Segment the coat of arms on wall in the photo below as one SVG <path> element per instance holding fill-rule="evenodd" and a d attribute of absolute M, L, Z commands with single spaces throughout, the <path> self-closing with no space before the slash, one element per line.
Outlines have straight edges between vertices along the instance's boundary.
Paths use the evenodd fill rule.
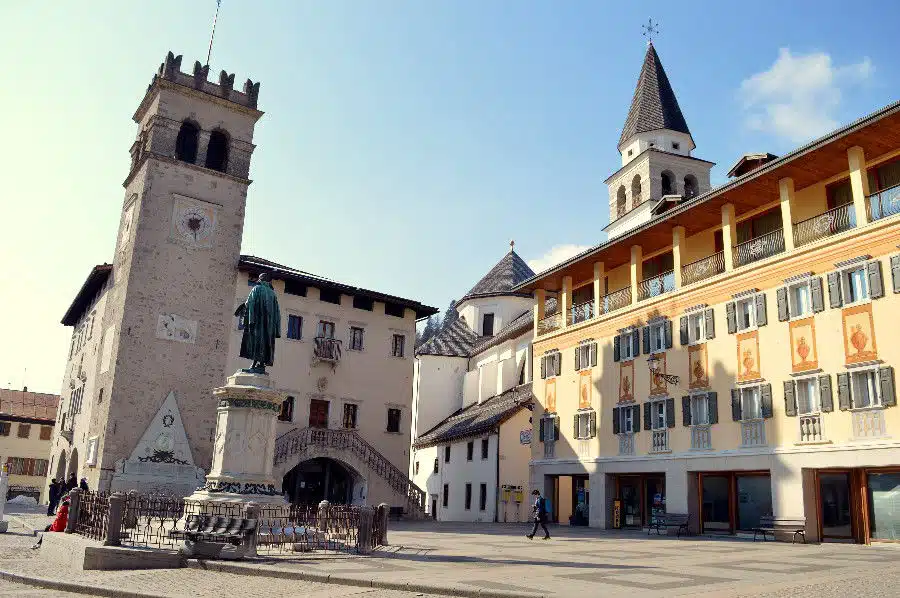
<path fill-rule="evenodd" d="M 872 361 L 877 359 L 877 352 L 871 308 L 871 304 L 864 304 L 843 309 L 843 329 L 846 363 L 851 364 Z"/>
<path fill-rule="evenodd" d="M 813 370 L 818 368 L 818 363 L 815 333 L 815 325 L 814 318 L 807 318 L 805 319 L 792 321 L 789 326 L 790 330 L 790 338 L 792 371 L 796 373 Z"/>
<path fill-rule="evenodd" d="M 592 391 L 592 378 L 590 370 L 586 370 L 579 373 L 579 409 L 587 409 L 591 407 Z"/>
<path fill-rule="evenodd" d="M 549 380 L 548 379 L 545 385 L 545 411 L 551 413 L 556 413 L 556 378 Z"/>
<path fill-rule="evenodd" d="M 753 331 L 737 335 L 737 350 L 738 372 L 737 379 L 740 381 L 749 381 L 761 379 L 760 368 L 760 359 L 758 339 L 758 331 Z"/>
<path fill-rule="evenodd" d="M 667 386 L 666 382 L 662 376 L 656 376 L 650 375 L 650 396 L 664 395 L 667 394 Z M 663 374 L 667 373 L 666 364 L 666 353 L 660 353 L 655 356 L 659 359 L 659 373 Z"/>
<path fill-rule="evenodd" d="M 688 349 L 688 355 L 689 373 L 688 377 L 690 389 L 701 388 L 709 388 L 709 377 L 707 365 L 707 360 L 706 343 L 691 345 Z"/>
<path fill-rule="evenodd" d="M 619 402 L 628 402 L 634 400 L 634 361 L 628 361 L 620 363 L 620 379 Z"/>

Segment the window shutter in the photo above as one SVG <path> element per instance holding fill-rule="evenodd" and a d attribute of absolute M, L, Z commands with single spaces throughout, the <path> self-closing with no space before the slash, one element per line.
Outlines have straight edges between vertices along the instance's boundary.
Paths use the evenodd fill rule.
<path fill-rule="evenodd" d="M 646 326 L 642 328 L 643 336 L 643 353 L 648 355 L 651 351 L 650 342 L 650 326 Z"/>
<path fill-rule="evenodd" d="M 666 423 L 668 428 L 675 428 L 675 402 L 674 398 L 667 398 L 666 401 Z"/>
<path fill-rule="evenodd" d="M 831 308 L 838 308 L 842 306 L 840 272 L 837 271 L 828 273 L 827 278 L 829 294 L 829 304 Z"/>
<path fill-rule="evenodd" d="M 682 396 L 682 412 L 683 426 L 688 428 L 691 424 L 691 405 L 690 396 Z"/>
<path fill-rule="evenodd" d="M 597 433 L 596 411 L 591 411 L 589 415 L 590 421 L 590 428 L 589 433 L 590 431 L 589 437 L 592 438 L 596 437 Z"/>
<path fill-rule="evenodd" d="M 785 415 L 792 417 L 797 415 L 797 409 L 794 384 L 794 380 L 788 380 L 783 382 L 784 389 Z"/>
<path fill-rule="evenodd" d="M 704 321 L 706 337 L 709 341 L 710 340 L 715 338 L 715 333 L 714 308 L 706 308 L 704 315 Z"/>
<path fill-rule="evenodd" d="M 781 287 L 777 289 L 776 294 L 778 314 L 778 321 L 786 321 L 790 319 L 787 290 L 787 287 Z"/>
<path fill-rule="evenodd" d="M 665 336 L 665 348 L 670 350 L 673 346 L 673 325 L 672 321 L 667 319 L 664 324 Z"/>
<path fill-rule="evenodd" d="M 768 419 L 773 417 L 773 408 L 772 399 L 771 384 L 765 384 L 760 386 L 761 404 L 761 414 L 764 419 Z"/>
<path fill-rule="evenodd" d="M 581 370 L 581 346 L 579 345 L 575 347 L 574 353 L 575 363 L 574 367 L 575 371 Z"/>
<path fill-rule="evenodd" d="M 833 399 L 830 375 L 824 374 L 818 377 L 819 390 L 820 394 L 820 404 L 822 412 L 833 412 Z"/>
<path fill-rule="evenodd" d="M 846 411 L 852 408 L 849 380 L 850 374 L 846 372 L 837 374 L 838 395 L 839 409 L 842 411 Z"/>
<path fill-rule="evenodd" d="M 812 310 L 816 313 L 820 312 L 824 310 L 824 295 L 822 278 L 818 276 L 811 278 L 809 283 L 810 285 Z"/>
<path fill-rule="evenodd" d="M 717 392 L 708 392 L 707 395 L 708 404 L 709 422 L 711 424 L 717 424 L 719 420 L 718 419 L 718 415 Z"/>
<path fill-rule="evenodd" d="M 546 356 L 542 356 L 540 360 L 541 366 L 541 377 L 542 379 L 546 379 L 547 375 L 547 371 Z"/>
<path fill-rule="evenodd" d="M 732 415 L 733 421 L 740 421 L 742 418 L 741 407 L 740 394 L 739 389 L 731 389 Z"/>
<path fill-rule="evenodd" d="M 562 353 L 558 352 L 554 354 L 555 375 L 558 376 L 561 374 L 561 354 Z"/>
<path fill-rule="evenodd" d="M 689 339 L 688 326 L 688 316 L 680 316 L 680 344 L 683 346 L 688 345 L 690 341 Z"/>
<path fill-rule="evenodd" d="M 736 312 L 736 306 L 734 302 L 728 302 L 726 305 L 726 314 L 727 330 L 728 334 L 733 334 L 737 331 Z"/>
<path fill-rule="evenodd" d="M 883 366 L 878 369 L 878 374 L 881 392 L 881 397 L 882 405 L 887 406 L 895 406 L 896 402 L 893 367 L 889 366 Z"/>
<path fill-rule="evenodd" d="M 630 408 L 632 409 L 633 423 L 633 428 L 634 432 L 638 432 L 640 430 L 641 418 L 640 416 L 641 414 L 639 405 L 632 405 Z"/>
<path fill-rule="evenodd" d="M 640 354 L 640 332 L 638 329 L 634 329 L 632 333 L 632 346 L 634 350 L 634 355 L 636 356 Z"/>
<path fill-rule="evenodd" d="M 620 433 L 620 407 L 613 407 L 613 432 L 615 436 Z"/>
<path fill-rule="evenodd" d="M 884 289 L 881 264 L 880 260 L 874 260 L 867 263 L 867 271 L 869 284 L 870 296 L 873 299 L 884 297 Z"/>
<path fill-rule="evenodd" d="M 755 296 L 756 312 L 756 326 L 763 326 L 767 325 L 767 314 L 766 297 L 765 293 L 760 293 Z"/>
<path fill-rule="evenodd" d="M 545 418 L 541 417 L 539 421 L 539 440 L 540 442 L 544 442 L 545 438 Z"/>
<path fill-rule="evenodd" d="M 552 439 L 555 443 L 560 437 L 560 431 L 559 416 L 555 416 L 553 419 L 553 437 Z"/>
<path fill-rule="evenodd" d="M 573 436 L 574 438 L 578 439 L 580 438 L 579 433 L 579 413 L 575 413 L 574 418 Z"/>
<path fill-rule="evenodd" d="M 620 348 L 621 337 L 617 334 L 613 339 L 613 352 L 614 362 L 619 362 L 621 358 L 621 346 Z"/>
<path fill-rule="evenodd" d="M 644 430 L 651 430 L 652 426 L 651 402 L 646 402 L 643 404 L 644 414 Z"/>
<path fill-rule="evenodd" d="M 593 342 L 590 346 L 590 359 L 592 368 L 597 366 L 598 350 L 598 342 Z"/>
<path fill-rule="evenodd" d="M 900 293 L 900 255 L 890 257 L 891 270 L 892 274 L 892 284 L 894 293 Z"/>

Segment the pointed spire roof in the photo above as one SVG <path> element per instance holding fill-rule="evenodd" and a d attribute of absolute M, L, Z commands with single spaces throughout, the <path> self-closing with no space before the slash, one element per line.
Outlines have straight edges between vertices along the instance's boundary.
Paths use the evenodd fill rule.
<path fill-rule="evenodd" d="M 655 130 L 666 129 L 691 135 L 673 90 L 652 42 L 648 46 L 629 112 L 619 142 L 619 147 L 634 135 Z"/>
<path fill-rule="evenodd" d="M 507 295 L 513 295 L 512 289 L 525 280 L 535 275 L 533 271 L 511 247 L 509 252 L 463 297 L 460 303 L 468 299 L 486 296 Z"/>

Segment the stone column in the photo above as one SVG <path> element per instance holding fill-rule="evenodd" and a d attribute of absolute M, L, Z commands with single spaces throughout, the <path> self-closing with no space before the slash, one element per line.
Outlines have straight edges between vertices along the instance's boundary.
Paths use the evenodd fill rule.
<path fill-rule="evenodd" d="M 374 533 L 375 517 L 375 512 L 372 508 L 361 507 L 359 513 L 359 526 L 357 540 L 357 550 L 359 554 L 371 554 L 373 544 L 377 539 L 373 537 Z"/>
<path fill-rule="evenodd" d="M 200 130 L 198 138 L 198 142 L 196 164 L 200 166 L 205 166 L 207 153 L 211 134 L 210 131 Z"/>
<path fill-rule="evenodd" d="M 80 489 L 76 487 L 69 491 L 69 498 L 70 500 L 68 516 L 65 533 L 73 533 L 79 516 L 80 508 Z"/>
<path fill-rule="evenodd" d="M 722 218 L 722 225 L 723 249 L 725 268 L 726 272 L 734 270 L 733 249 L 736 240 L 735 217 L 735 212 L 733 204 L 728 203 L 722 206 L 721 210 Z"/>
<path fill-rule="evenodd" d="M 685 230 L 683 226 L 675 226 L 672 231 L 673 235 L 673 264 L 674 284 L 676 289 L 682 288 L 682 276 L 683 256 L 685 240 Z"/>
<path fill-rule="evenodd" d="M 386 503 L 380 503 L 377 508 L 376 516 L 378 519 L 380 524 L 379 529 L 379 533 L 378 544 L 385 546 L 389 545 L 388 540 L 388 533 L 389 511 L 390 506 Z"/>
<path fill-rule="evenodd" d="M 244 519 L 252 519 L 257 520 L 257 525 L 259 524 L 260 516 L 261 512 L 260 505 L 255 502 L 249 502 L 244 505 Z M 253 557 L 257 556 L 257 543 L 259 530 L 257 526 L 257 532 L 248 537 L 247 548 L 245 552 L 245 556 Z"/>
<path fill-rule="evenodd" d="M 572 276 L 563 276 L 563 285 L 560 297 L 561 328 L 565 328 L 569 326 L 570 314 L 572 303 Z"/>
<path fill-rule="evenodd" d="M 638 300 L 639 285 L 643 279 L 642 270 L 642 247 L 639 245 L 632 245 L 631 250 L 630 275 L 631 279 L 631 303 L 636 304 Z"/>
<path fill-rule="evenodd" d="M 545 317 L 546 291 L 543 289 L 537 289 L 535 292 L 535 296 L 536 302 L 534 306 L 534 336 L 535 338 L 539 336 L 539 331 L 540 321 Z"/>
<path fill-rule="evenodd" d="M 594 301 L 594 316 L 597 317 L 603 313 L 603 283 L 605 275 L 605 266 L 603 262 L 595 262 L 593 265 L 593 271 L 594 277 L 593 281 Z"/>
<path fill-rule="evenodd" d="M 792 211 L 792 205 L 794 201 L 795 190 L 793 178 L 784 178 L 779 181 L 779 187 L 780 203 L 783 226 L 783 233 L 785 245 L 785 251 L 789 252 L 793 250 L 795 246 Z"/>
<path fill-rule="evenodd" d="M 119 546 L 121 543 L 121 531 L 123 520 L 126 497 L 125 493 L 117 492 L 108 497 L 109 504 L 107 531 L 106 537 L 104 541 L 104 545 L 109 546 Z"/>
<path fill-rule="evenodd" d="M 854 206 L 855 220 L 855 226 L 860 227 L 868 224 L 868 216 L 866 206 L 866 198 L 870 192 L 866 167 L 866 162 L 863 147 L 855 146 L 847 150 L 849 164 L 850 178 Z"/>

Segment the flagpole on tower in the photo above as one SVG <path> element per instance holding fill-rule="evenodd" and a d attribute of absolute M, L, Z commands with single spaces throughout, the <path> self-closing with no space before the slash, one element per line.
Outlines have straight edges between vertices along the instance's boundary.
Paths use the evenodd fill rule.
<path fill-rule="evenodd" d="M 215 13 L 212 27 L 211 38 L 210 40 L 206 64 L 207 68 L 209 65 L 214 37 L 217 20 L 219 9 L 221 5 L 221 0 L 217 0 L 217 7 Z"/>

